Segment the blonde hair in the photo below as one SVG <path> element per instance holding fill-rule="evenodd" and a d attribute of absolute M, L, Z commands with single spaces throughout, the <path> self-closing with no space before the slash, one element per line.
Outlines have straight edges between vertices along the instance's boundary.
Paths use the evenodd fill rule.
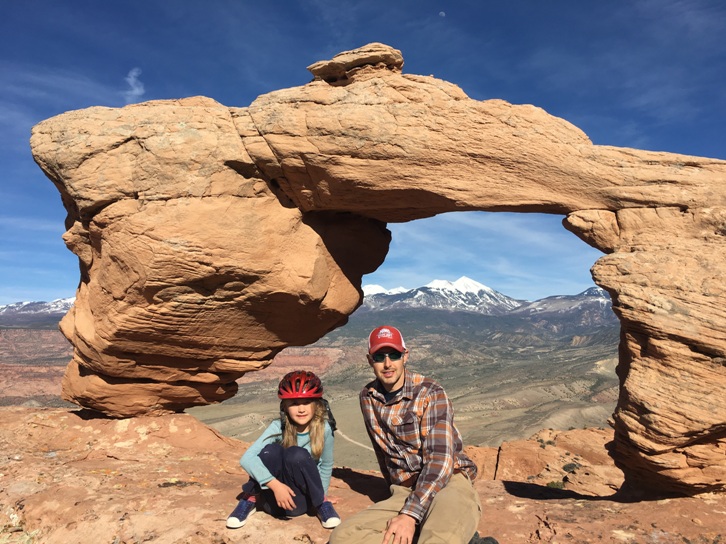
<path fill-rule="evenodd" d="M 313 399 L 314 410 L 312 419 L 309 426 L 310 446 L 312 456 L 315 460 L 319 459 L 323 452 L 325 437 L 325 432 L 326 410 L 322 399 Z M 297 445 L 297 428 L 294 422 L 290 419 L 287 408 L 292 404 L 293 399 L 287 399 L 282 401 L 281 406 L 285 419 L 285 423 L 282 435 L 281 444 L 284 448 Z"/>

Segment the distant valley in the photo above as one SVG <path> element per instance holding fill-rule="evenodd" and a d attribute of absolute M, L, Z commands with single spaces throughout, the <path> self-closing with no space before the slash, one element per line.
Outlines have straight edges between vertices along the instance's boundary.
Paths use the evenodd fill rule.
<path fill-rule="evenodd" d="M 276 359 L 274 365 L 241 379 L 239 394 L 222 405 L 194 408 L 189 411 L 227 435 L 252 442 L 268 421 L 277 416 L 278 408 L 274 395 L 277 379 L 293 368 L 309 368 L 319 372 L 345 437 L 368 444 L 359 413 L 357 393 L 373 376 L 365 358 L 367 335 L 375 326 L 386 323 L 397 326 L 405 334 L 411 353 L 409 367 L 434 378 L 444 385 L 456 409 L 456 421 L 467 444 L 498 446 L 502 441 L 528 437 L 543 428 L 563 429 L 606 426 L 618 398 L 618 382 L 615 372 L 620 328 L 606 293 L 595 287 L 578 295 L 549 297 L 536 302 L 516 301 L 478 287 L 465 277 L 458 285 L 435 282 L 407 293 L 398 291 L 370 293 L 345 326 L 335 330 L 311 346 L 285 349 Z M 346 460 L 350 466 L 375 469 L 374 457 L 350 441 L 337 440 L 335 457 Z"/>
<path fill-rule="evenodd" d="M 577 295 L 555 296 L 532 302 L 512 299 L 465 277 L 452 283 L 438 280 L 417 289 L 388 291 L 367 285 L 365 301 L 344 326 L 335 330 L 311 346 L 286 348 L 269 368 L 240 378 L 238 395 L 219 405 L 193 408 L 188 411 L 225 434 L 251 442 L 278 411 L 274 388 L 281 375 L 294 368 L 310 368 L 320 373 L 343 434 L 351 440 L 336 441 L 336 459 L 343 459 L 348 466 L 376 468 L 372 454 L 354 443 L 368 444 L 358 411 L 357 392 L 373 377 L 365 358 L 367 333 L 379 324 L 389 323 L 402 329 L 411 350 L 410 367 L 442 382 L 456 408 L 456 420 L 467 444 L 496 445 L 505 440 L 526 438 L 542 428 L 562 429 L 605 426 L 618 398 L 618 383 L 615 373 L 620 325 L 612 311 L 607 293 L 595 287 Z M 0 388 L 0 404 L 64 405 L 58 396 L 63 367 L 71 355 L 71 347 L 57 330 L 57 323 L 73 301 L 65 298 L 65 303 L 22 303 L 0 307 L 0 362 L 3 366 L 4 386 Z"/>

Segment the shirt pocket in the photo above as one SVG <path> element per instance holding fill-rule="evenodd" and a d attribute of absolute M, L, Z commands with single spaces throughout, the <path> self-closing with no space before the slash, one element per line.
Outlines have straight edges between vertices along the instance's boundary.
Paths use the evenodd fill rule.
<path fill-rule="evenodd" d="M 407 450 L 418 450 L 420 443 L 420 431 L 418 419 L 414 413 L 409 412 L 402 415 L 395 415 L 391 417 L 390 424 L 391 430 L 395 440 L 396 444 Z"/>

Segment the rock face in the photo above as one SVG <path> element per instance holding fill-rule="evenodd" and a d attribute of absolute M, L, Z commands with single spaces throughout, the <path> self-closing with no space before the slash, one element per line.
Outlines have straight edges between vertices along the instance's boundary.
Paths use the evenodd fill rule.
<path fill-rule="evenodd" d="M 316 516 L 306 515 L 283 521 L 257 512 L 242 529 L 226 530 L 224 521 L 236 504 L 243 483 L 248 480 L 238 461 L 248 444 L 217 434 L 186 413 L 118 420 L 89 416 L 88 411 L 48 410 L 0 407 L 0 538 L 1 542 L 35 542 L 53 544 L 102 542 L 175 544 L 326 543 L 331 532 L 322 528 Z M 570 542 L 714 543 L 723 541 L 726 495 L 710 493 L 662 501 L 625 501 L 613 491 L 623 479 L 602 446 L 613 439 L 613 431 L 573 430 L 505 444 L 500 448 L 468 448 L 467 452 L 476 461 L 481 473 L 474 483 L 483 507 L 478 532 L 493 536 L 503 543 Z M 387 495 L 388 491 L 380 474 L 343 466 L 336 462 L 328 492 L 343 520 Z"/>
<path fill-rule="evenodd" d="M 236 379 L 248 371 L 263 368 L 285 346 L 310 344 L 345 321 L 359 303 L 361 277 L 381 265 L 391 236 L 380 221 L 344 213 L 303 213 L 274 191 L 274 181 L 263 177 L 246 151 L 241 132 L 258 134 L 246 110 L 232 111 L 209 99 L 194 98 L 186 100 L 144 104 L 120 110 L 101 108 L 71 112 L 37 126 L 32 140 L 38 162 L 57 184 L 69 213 L 65 243 L 80 258 L 81 278 L 74 307 L 61 322 L 61 330 L 76 348 L 63 384 L 64 396 L 82 405 L 119 416 L 166 412 L 226 399 L 236 393 Z M 260 135 L 248 137 L 251 148 L 265 144 Z"/>
<path fill-rule="evenodd" d="M 407 221 L 456 210 L 540 212 L 563 215 L 566 228 L 606 254 L 591 269 L 596 283 L 608 291 L 622 326 L 620 365 L 621 394 L 614 417 L 616 444 L 612 454 L 630 482 L 685 492 L 726 488 L 726 304 L 724 265 L 726 254 L 726 162 L 707 158 L 593 145 L 582 130 L 533 106 L 470 100 L 458 86 L 430 77 L 401 74 L 402 54 L 386 45 L 372 44 L 309 67 L 315 79 L 305 86 L 263 94 L 247 108 L 229 108 L 205 98 L 149 102 L 119 109 L 91 108 L 54 117 L 34 127 L 31 144 L 35 159 L 58 188 L 68 211 L 66 244 L 79 258 L 82 273 L 75 306 L 62 322 L 62 330 L 76 348 L 63 383 L 64 398 L 116 416 L 160 413 L 229 398 L 243 373 L 261 368 L 284 346 L 309 344 L 340 324 L 361 303 L 360 277 L 381 265 L 390 237 L 384 222 Z"/>

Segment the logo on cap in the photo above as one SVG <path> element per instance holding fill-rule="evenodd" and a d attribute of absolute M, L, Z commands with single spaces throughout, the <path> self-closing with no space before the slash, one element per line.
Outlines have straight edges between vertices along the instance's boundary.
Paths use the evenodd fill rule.
<path fill-rule="evenodd" d="M 377 338 L 379 339 L 383 338 L 387 338 L 391 339 L 393 338 L 393 334 L 390 329 L 386 328 L 383 328 L 378 331 Z"/>

